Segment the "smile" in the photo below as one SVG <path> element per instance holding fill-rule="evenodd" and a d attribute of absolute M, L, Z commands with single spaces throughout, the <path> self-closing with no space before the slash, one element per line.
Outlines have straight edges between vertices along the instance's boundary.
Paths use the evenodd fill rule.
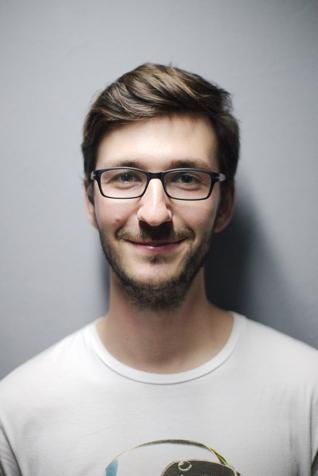
<path fill-rule="evenodd" d="M 154 253 L 166 253 L 175 251 L 184 240 L 183 238 L 182 240 L 174 241 L 154 241 L 136 242 L 128 240 L 127 242 L 134 246 L 137 250 L 139 250 L 143 252 Z"/>

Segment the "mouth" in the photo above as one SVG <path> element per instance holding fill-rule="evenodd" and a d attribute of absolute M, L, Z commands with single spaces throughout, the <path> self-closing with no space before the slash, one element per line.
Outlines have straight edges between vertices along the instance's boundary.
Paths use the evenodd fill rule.
<path fill-rule="evenodd" d="M 127 240 L 127 242 L 134 246 L 138 250 L 145 252 L 154 253 L 166 253 L 174 251 L 186 240 L 184 239 L 173 241 L 152 240 L 142 241 L 137 241 Z"/>

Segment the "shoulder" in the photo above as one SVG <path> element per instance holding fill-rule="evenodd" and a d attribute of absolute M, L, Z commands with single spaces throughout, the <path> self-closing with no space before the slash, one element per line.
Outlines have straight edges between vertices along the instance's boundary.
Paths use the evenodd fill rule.
<path fill-rule="evenodd" d="M 241 351 L 246 358 L 253 359 L 254 364 L 262 368 L 266 368 L 272 375 L 276 375 L 284 380 L 288 377 L 289 379 L 299 383 L 301 381 L 311 383 L 315 385 L 318 393 L 318 351 L 314 348 L 303 342 L 261 323 L 243 317 L 245 326 L 241 341 Z"/>
<path fill-rule="evenodd" d="M 259 347 L 261 351 L 272 355 L 278 353 L 281 358 L 288 357 L 288 359 L 303 359 L 315 362 L 318 358 L 318 350 L 299 340 L 264 324 L 245 318 L 246 322 L 246 336 Z"/>
<path fill-rule="evenodd" d="M 26 362 L 7 375 L 0 383 L 0 410 L 17 402 L 33 402 L 35 398 L 46 392 L 51 391 L 60 387 L 58 384 L 64 381 L 74 373 L 74 369 L 79 365 L 80 358 L 85 354 L 85 331 L 88 325 L 61 340 L 47 349 Z"/>

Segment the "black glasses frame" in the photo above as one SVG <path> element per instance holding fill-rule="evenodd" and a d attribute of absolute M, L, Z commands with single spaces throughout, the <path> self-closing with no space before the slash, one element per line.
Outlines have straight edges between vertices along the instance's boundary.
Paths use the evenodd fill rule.
<path fill-rule="evenodd" d="M 220 182 L 226 181 L 226 176 L 222 173 L 215 172 L 200 168 L 176 168 L 167 170 L 163 172 L 148 172 L 144 170 L 132 167 L 111 167 L 109 168 L 99 169 L 91 172 L 90 179 L 92 181 L 96 180 L 100 191 L 101 195 L 107 198 L 119 199 L 123 199 L 128 200 L 142 197 L 145 193 L 148 187 L 150 180 L 155 179 L 159 179 L 167 196 L 172 199 L 176 200 L 191 201 L 197 201 L 204 200 L 208 199 L 212 192 L 215 183 Z M 204 198 L 187 199 L 183 198 L 177 198 L 168 193 L 166 189 L 165 181 L 165 177 L 171 173 L 178 172 L 191 172 L 199 172 L 204 173 L 210 176 L 211 180 L 210 186 L 209 190 L 207 194 Z M 142 193 L 138 195 L 130 197 L 117 197 L 109 196 L 103 193 L 101 182 L 101 175 L 105 172 L 113 170 L 130 170 L 135 171 L 141 173 L 146 177 L 147 181 L 144 189 Z"/>

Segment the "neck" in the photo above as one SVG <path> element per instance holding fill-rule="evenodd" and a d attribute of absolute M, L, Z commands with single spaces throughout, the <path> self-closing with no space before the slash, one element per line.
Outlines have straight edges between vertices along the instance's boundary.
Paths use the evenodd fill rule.
<path fill-rule="evenodd" d="M 209 303 L 205 292 L 203 272 L 201 269 L 194 280 L 183 301 L 178 308 L 171 310 L 155 310 L 141 309 L 131 304 L 117 278 L 113 274 L 111 278 L 110 299 L 109 310 L 105 318 L 99 321 L 97 330 L 104 345 L 113 356 L 127 365 L 140 370 L 159 373 L 172 373 L 184 371 L 199 366 L 221 350 L 228 338 L 232 327 L 232 316 L 228 313 Z"/>

